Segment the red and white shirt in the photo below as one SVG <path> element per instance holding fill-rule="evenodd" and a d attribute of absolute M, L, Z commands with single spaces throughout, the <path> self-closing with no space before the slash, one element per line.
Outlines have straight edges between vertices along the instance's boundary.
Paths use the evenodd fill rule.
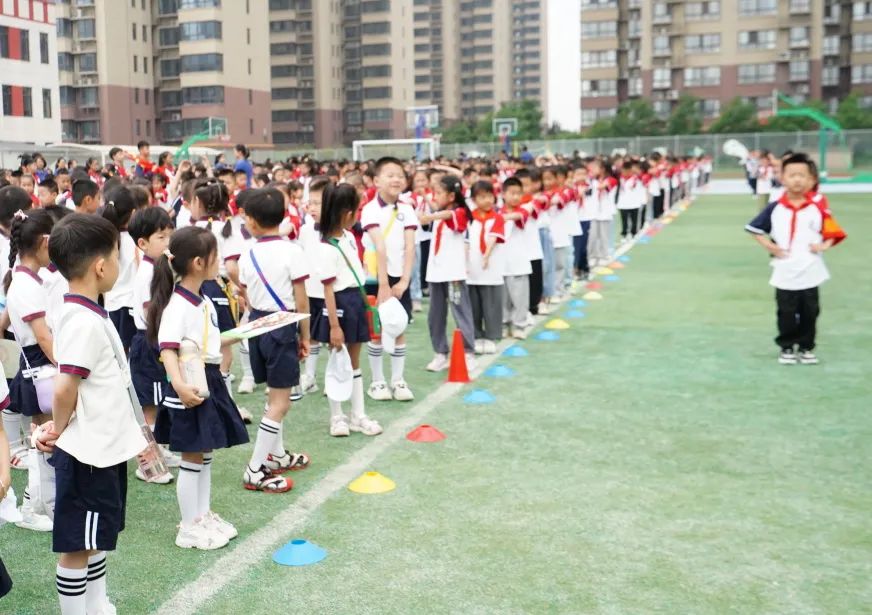
<path fill-rule="evenodd" d="M 504 285 L 504 278 L 505 264 L 504 260 L 506 235 L 504 218 L 493 210 L 486 212 L 475 210 L 469 229 L 468 285 Z M 484 268 L 484 256 L 487 250 L 487 245 L 493 240 L 497 241 L 488 260 L 488 267 Z"/>
<path fill-rule="evenodd" d="M 434 221 L 425 281 L 434 283 L 467 280 L 466 259 L 466 243 L 465 236 L 470 222 L 465 208 L 459 207 L 452 211 L 452 217 L 447 220 L 438 220 Z"/>

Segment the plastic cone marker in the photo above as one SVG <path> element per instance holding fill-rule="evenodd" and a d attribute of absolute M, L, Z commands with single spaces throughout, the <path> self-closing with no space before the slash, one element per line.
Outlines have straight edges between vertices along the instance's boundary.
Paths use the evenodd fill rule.
<path fill-rule="evenodd" d="M 644 236 L 640 237 L 637 241 L 638 244 L 642 244 L 642 245 L 650 243 L 650 237 Z"/>
<path fill-rule="evenodd" d="M 586 287 L 589 290 L 601 290 L 603 286 L 601 282 L 595 281 L 594 281 L 587 284 Z"/>
<path fill-rule="evenodd" d="M 618 261 L 625 264 L 630 262 L 632 258 L 628 255 L 623 255 L 618 258 Z"/>
<path fill-rule="evenodd" d="M 577 319 L 583 318 L 585 317 L 585 313 L 581 311 L 577 310 L 571 310 L 566 313 L 566 318 Z"/>
<path fill-rule="evenodd" d="M 318 546 L 303 539 L 294 539 L 273 553 L 273 561 L 278 564 L 286 566 L 303 566 L 312 564 L 322 561 L 326 556 L 326 550 Z"/>
<path fill-rule="evenodd" d="M 624 269 L 625 265 L 619 261 L 616 261 L 612 263 L 608 266 L 613 270 L 617 270 Z"/>
<path fill-rule="evenodd" d="M 426 443 L 442 441 L 446 438 L 445 434 L 433 426 L 426 424 L 422 424 L 407 434 L 406 439 L 413 442 Z"/>
<path fill-rule="evenodd" d="M 528 356 L 528 351 L 522 347 L 517 345 L 512 345 L 502 352 L 502 356 L 513 358 L 517 358 L 524 357 Z"/>
<path fill-rule="evenodd" d="M 455 329 L 453 337 L 453 342 L 451 351 L 447 382 L 452 383 L 467 383 L 471 381 L 468 371 L 463 343 L 462 333 L 459 329 Z"/>
<path fill-rule="evenodd" d="M 614 273 L 613 270 L 608 267 L 597 267 L 594 269 L 594 273 L 598 275 L 606 275 Z"/>
<path fill-rule="evenodd" d="M 585 301 L 581 299 L 575 299 L 570 302 L 569 306 L 572 308 L 586 307 L 586 305 L 587 305 Z"/>
<path fill-rule="evenodd" d="M 349 490 L 356 493 L 365 494 L 378 494 L 388 492 L 394 490 L 396 486 L 395 482 L 375 471 L 370 471 L 363 474 L 349 484 Z"/>
<path fill-rule="evenodd" d="M 615 274 L 611 274 L 604 277 L 604 280 L 609 282 L 613 282 L 620 281 L 620 277 L 619 276 Z"/>
<path fill-rule="evenodd" d="M 546 329 L 555 330 L 562 330 L 569 329 L 570 327 L 569 323 L 559 318 L 554 318 L 546 323 L 545 326 Z"/>
<path fill-rule="evenodd" d="M 665 218 L 661 223 L 665 225 L 670 224 L 673 222 L 673 218 Z"/>
<path fill-rule="evenodd" d="M 474 389 L 467 394 L 464 398 L 464 402 L 477 405 L 490 404 L 494 403 L 496 398 L 492 394 L 485 390 L 481 389 Z"/>
<path fill-rule="evenodd" d="M 505 365 L 499 364 L 495 364 L 488 368 L 484 373 L 485 377 L 501 378 L 510 377 L 514 376 L 516 372 L 511 368 Z"/>
<path fill-rule="evenodd" d="M 542 331 L 533 338 L 540 341 L 556 341 L 560 339 L 559 334 L 553 331 Z"/>
<path fill-rule="evenodd" d="M 603 295 L 597 292 L 593 291 L 589 292 L 584 295 L 584 299 L 591 301 L 594 301 L 603 299 Z"/>

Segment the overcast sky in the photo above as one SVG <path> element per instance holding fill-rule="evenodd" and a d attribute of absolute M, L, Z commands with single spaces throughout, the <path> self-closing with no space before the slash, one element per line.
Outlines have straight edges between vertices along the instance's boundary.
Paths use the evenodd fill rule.
<path fill-rule="evenodd" d="M 556 120 L 564 130 L 578 130 L 580 126 L 580 97 L 581 93 L 580 70 L 580 0 L 546 0 L 547 17 L 547 55 L 548 85 L 546 119 L 549 125 Z"/>

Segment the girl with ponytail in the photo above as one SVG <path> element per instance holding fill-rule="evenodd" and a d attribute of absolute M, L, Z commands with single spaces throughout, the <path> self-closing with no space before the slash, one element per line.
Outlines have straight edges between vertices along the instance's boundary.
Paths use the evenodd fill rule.
<path fill-rule="evenodd" d="M 136 246 L 127 229 L 131 217 L 136 208 L 135 201 L 129 188 L 125 186 L 116 186 L 104 194 L 105 205 L 101 216 L 116 226 L 120 236 L 119 255 L 119 276 L 111 291 L 107 292 L 104 297 L 106 310 L 121 339 L 125 352 L 129 352 L 132 339 L 136 332 L 136 327 L 132 316 L 134 283 L 138 262 L 138 255 Z"/>

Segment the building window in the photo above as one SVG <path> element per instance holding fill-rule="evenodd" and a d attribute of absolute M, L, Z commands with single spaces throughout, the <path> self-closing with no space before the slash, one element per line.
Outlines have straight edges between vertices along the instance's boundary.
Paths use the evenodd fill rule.
<path fill-rule="evenodd" d="M 162 108 L 169 108 L 180 107 L 182 104 L 182 92 L 178 90 L 163 90 L 159 93 L 161 97 L 160 102 Z"/>
<path fill-rule="evenodd" d="M 222 24 L 218 21 L 205 21 L 201 22 L 190 22 L 179 24 L 179 38 L 183 41 L 190 41 L 214 39 L 222 39 Z"/>
<path fill-rule="evenodd" d="M 592 68 L 617 67 L 617 54 L 616 50 L 605 50 L 603 51 L 583 52 L 581 55 L 581 66 L 584 68 Z"/>
<path fill-rule="evenodd" d="M 161 60 L 161 76 L 164 78 L 169 78 L 178 77 L 180 73 L 180 59 L 169 59 L 167 60 Z"/>
<path fill-rule="evenodd" d="M 602 79 L 600 80 L 582 80 L 582 97 L 604 97 L 617 95 L 617 80 Z"/>
<path fill-rule="evenodd" d="M 810 63 L 806 60 L 797 60 L 789 62 L 789 78 L 793 81 L 807 81 L 809 78 L 810 70 L 809 65 Z"/>
<path fill-rule="evenodd" d="M 377 66 L 366 66 L 361 68 L 361 75 L 363 78 L 380 77 L 391 77 L 391 65 L 379 65 Z"/>
<path fill-rule="evenodd" d="M 671 89 L 672 85 L 671 76 L 671 69 L 667 68 L 655 68 L 653 71 L 653 87 L 659 89 Z"/>
<path fill-rule="evenodd" d="M 148 30 L 146 25 L 142 25 L 142 40 L 145 42 L 149 41 L 148 40 Z"/>
<path fill-rule="evenodd" d="M 250 89 L 248 91 L 248 103 L 249 105 L 253 105 L 253 91 L 254 90 Z"/>
<path fill-rule="evenodd" d="M 70 19 L 62 18 L 58 18 L 56 21 L 56 33 L 59 38 L 64 37 L 68 37 L 72 36 L 72 22 Z"/>
<path fill-rule="evenodd" d="M 720 112 L 720 99 L 704 99 L 701 104 L 701 109 L 703 116 L 709 118 L 718 116 Z"/>
<path fill-rule="evenodd" d="M 12 116 L 12 86 L 6 85 L 2 85 L 2 95 L 3 115 L 8 116 Z"/>
<path fill-rule="evenodd" d="M 776 71 L 776 66 L 772 63 L 766 63 L 762 64 L 744 64 L 738 66 L 738 83 L 742 84 L 767 83 L 775 81 Z"/>
<path fill-rule="evenodd" d="M 74 71 L 73 56 L 71 53 L 63 52 L 58 54 L 58 69 L 61 71 Z"/>
<path fill-rule="evenodd" d="M 685 6 L 685 19 L 691 20 L 716 19 L 720 17 L 720 1 L 707 1 L 703 2 L 688 2 Z"/>
<path fill-rule="evenodd" d="M 739 16 L 773 15 L 777 13 L 777 0 L 739 0 Z"/>
<path fill-rule="evenodd" d="M 865 20 L 872 19 L 872 2 L 868 1 L 855 1 L 853 4 L 853 20 Z"/>
<path fill-rule="evenodd" d="M 866 33 L 857 33 L 852 36 L 852 51 L 856 53 L 859 52 L 863 52 L 872 51 L 872 32 Z M 832 37 L 836 39 L 836 43 L 838 42 L 838 37 Z M 836 44 L 836 50 L 838 48 L 838 44 Z"/>
<path fill-rule="evenodd" d="M 139 104 L 139 88 L 134 88 L 134 102 L 135 104 Z"/>
<path fill-rule="evenodd" d="M 223 71 L 223 55 L 216 53 L 207 53 L 201 54 L 184 55 L 180 57 L 180 72 L 191 72 Z"/>
<path fill-rule="evenodd" d="M 148 75 L 148 58 L 147 56 L 143 56 L 143 72 Z"/>
<path fill-rule="evenodd" d="M 221 3 L 220 0 L 179 0 L 179 9 L 192 9 L 199 8 L 220 7 Z"/>
<path fill-rule="evenodd" d="M 250 118 L 249 121 L 249 131 L 252 136 L 254 133 L 254 122 L 253 118 Z"/>
<path fill-rule="evenodd" d="M 367 44 L 361 46 L 361 55 L 365 57 L 370 57 L 390 55 L 391 51 L 391 43 L 382 43 L 380 44 Z"/>
<path fill-rule="evenodd" d="M 136 118 L 135 123 L 135 131 L 137 136 L 141 136 L 141 120 Z"/>
<path fill-rule="evenodd" d="M 49 38 L 47 33 L 39 33 L 40 47 L 40 60 L 42 64 L 50 64 L 49 47 Z"/>
<path fill-rule="evenodd" d="M 755 31 L 739 31 L 739 48 L 744 50 L 759 49 L 774 49 L 776 46 L 777 34 L 775 30 L 759 30 Z"/>
<path fill-rule="evenodd" d="M 23 115 L 26 117 L 33 117 L 32 96 L 32 87 L 22 87 L 23 101 Z"/>
<path fill-rule="evenodd" d="M 372 23 L 367 23 L 361 24 L 361 32 L 364 34 L 390 34 L 390 22 L 374 22 Z"/>
<path fill-rule="evenodd" d="M 134 55 L 133 58 L 133 72 L 138 72 L 138 56 Z"/>
<path fill-rule="evenodd" d="M 822 86 L 838 86 L 840 81 L 840 70 L 838 66 L 824 66 L 822 69 Z"/>
<path fill-rule="evenodd" d="M 133 40 L 137 40 L 137 27 L 135 23 L 131 23 L 132 34 L 132 38 Z"/>
<path fill-rule="evenodd" d="M 98 103 L 98 89 L 95 87 L 78 88 L 78 104 L 82 107 L 96 107 Z"/>
<path fill-rule="evenodd" d="M 76 34 L 79 39 L 91 39 L 95 38 L 96 29 L 95 20 L 93 19 L 84 19 L 76 22 Z"/>
<path fill-rule="evenodd" d="M 177 46 L 179 41 L 179 31 L 178 27 L 173 27 L 171 28 L 163 28 L 159 30 L 159 46 Z"/>
<path fill-rule="evenodd" d="M 29 31 L 22 29 L 20 32 L 20 59 L 23 61 L 30 61 L 30 42 Z"/>
<path fill-rule="evenodd" d="M 97 53 L 87 53 L 79 55 L 79 71 L 84 73 L 85 72 L 97 72 Z"/>
<path fill-rule="evenodd" d="M 380 108 L 378 109 L 363 110 L 363 120 L 372 122 L 379 121 L 390 121 L 392 116 L 391 109 Z"/>
<path fill-rule="evenodd" d="M 52 118 L 51 91 L 50 89 L 42 89 L 42 96 L 43 118 Z"/>
<path fill-rule="evenodd" d="M 720 84 L 721 71 L 720 67 L 708 67 L 704 68 L 684 68 L 684 86 L 716 86 Z"/>
<path fill-rule="evenodd" d="M 198 86 L 196 87 L 187 87 L 182 90 L 184 104 L 223 104 L 225 99 L 223 86 Z"/>
<path fill-rule="evenodd" d="M 60 102 L 61 106 L 72 106 L 76 104 L 76 91 L 74 87 L 70 86 L 60 86 Z"/>
<path fill-rule="evenodd" d="M 685 51 L 692 53 L 716 53 L 720 51 L 721 41 L 721 35 L 718 33 L 706 34 L 688 35 L 685 39 Z"/>
<path fill-rule="evenodd" d="M 145 123 L 146 131 L 146 136 L 149 137 L 151 136 L 151 120 L 147 119 L 146 119 Z"/>
<path fill-rule="evenodd" d="M 150 105 L 150 91 L 147 87 L 143 90 L 144 94 L 144 99 L 145 105 Z"/>
<path fill-rule="evenodd" d="M 790 46 L 809 46 L 810 31 L 809 27 L 790 27 Z"/>
<path fill-rule="evenodd" d="M 391 87 L 371 87 L 369 88 L 363 88 L 363 95 L 365 99 L 376 99 L 391 98 Z"/>

